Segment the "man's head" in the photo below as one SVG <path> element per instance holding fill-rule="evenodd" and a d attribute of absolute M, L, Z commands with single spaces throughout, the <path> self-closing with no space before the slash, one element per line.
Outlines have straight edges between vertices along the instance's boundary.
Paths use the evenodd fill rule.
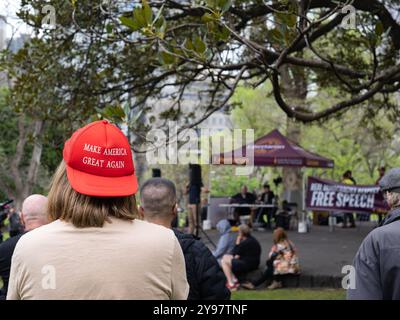
<path fill-rule="evenodd" d="M 381 177 L 385 175 L 386 169 L 385 167 L 380 167 L 378 170 L 379 174 Z"/>
<path fill-rule="evenodd" d="M 145 220 L 154 223 L 162 225 L 166 227 L 171 227 L 171 223 L 177 214 L 176 195 L 176 189 L 174 183 L 168 179 L 160 178 L 153 178 L 148 180 L 141 186 L 140 193 L 141 205 L 139 211 L 140 216 Z"/>
<path fill-rule="evenodd" d="M 25 199 L 22 205 L 21 215 L 21 219 L 26 231 L 28 231 L 39 227 L 49 222 L 47 216 L 47 208 L 48 202 L 47 197 L 37 194 L 33 194 Z"/>
<path fill-rule="evenodd" d="M 345 179 L 349 179 L 352 178 L 352 172 L 349 170 L 348 170 L 343 174 L 343 178 Z"/>
<path fill-rule="evenodd" d="M 383 176 L 379 183 L 380 188 L 385 197 L 388 204 L 391 208 L 400 206 L 400 168 L 392 168 L 388 173 Z"/>
<path fill-rule="evenodd" d="M 246 194 L 248 191 L 248 187 L 245 185 L 244 184 L 241 188 L 241 192 L 242 194 Z"/>
<path fill-rule="evenodd" d="M 265 192 L 269 192 L 270 190 L 270 185 L 269 184 L 265 184 L 264 183 L 263 188 Z"/>

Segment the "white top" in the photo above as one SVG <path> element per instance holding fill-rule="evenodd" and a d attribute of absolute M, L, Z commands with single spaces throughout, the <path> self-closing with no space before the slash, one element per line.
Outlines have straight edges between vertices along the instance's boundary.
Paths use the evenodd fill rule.
<path fill-rule="evenodd" d="M 180 245 L 172 230 L 164 227 L 139 220 L 131 221 L 111 218 L 112 223 L 107 223 L 101 228 L 77 228 L 70 223 L 58 220 L 29 232 L 20 238 L 13 255 L 7 299 L 187 299 L 189 288 L 186 278 L 185 263 Z"/>

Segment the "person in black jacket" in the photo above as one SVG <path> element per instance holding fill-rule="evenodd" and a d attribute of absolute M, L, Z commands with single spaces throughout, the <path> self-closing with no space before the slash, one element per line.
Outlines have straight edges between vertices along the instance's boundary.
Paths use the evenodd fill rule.
<path fill-rule="evenodd" d="M 354 272 L 349 274 L 349 278 L 347 296 L 347 300 L 400 300 L 400 193 L 400 168 L 395 168 L 391 170 L 379 181 L 379 185 L 391 210 L 382 222 L 379 227 L 369 233 L 362 243 L 353 261 Z M 354 279 L 350 276 L 353 275 Z"/>
<path fill-rule="evenodd" d="M 240 277 L 251 271 L 257 269 L 260 263 L 261 247 L 258 241 L 253 237 L 251 235 L 250 229 L 248 225 L 243 224 L 239 226 L 239 234 L 234 248 L 232 254 L 227 254 L 223 256 L 221 263 L 224 272 L 227 279 L 227 283 L 226 286 L 232 291 L 237 289 L 239 285 L 238 277 Z"/>
<path fill-rule="evenodd" d="M 191 234 L 186 234 L 174 229 L 174 232 L 181 246 L 185 258 L 187 278 L 190 288 L 188 300 L 225 300 L 230 299 L 230 291 L 225 287 L 226 279 L 217 261 L 207 247 L 197 238 Z M 171 228 L 171 223 L 177 215 L 176 194 L 175 184 L 169 180 L 161 178 L 153 178 L 146 181 L 142 186 L 140 192 L 141 205 L 139 209 L 139 213 L 142 218 L 147 221 Z"/>

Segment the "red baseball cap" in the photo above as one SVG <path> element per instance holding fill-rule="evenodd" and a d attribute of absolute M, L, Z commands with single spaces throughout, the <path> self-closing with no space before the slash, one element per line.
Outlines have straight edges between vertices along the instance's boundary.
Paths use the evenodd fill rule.
<path fill-rule="evenodd" d="M 133 161 L 132 154 L 128 140 L 119 128 L 105 120 L 101 120 L 89 124 L 84 127 L 77 130 L 65 143 L 63 151 L 63 158 L 66 165 L 67 175 L 69 181 L 73 189 L 79 193 L 90 196 L 107 197 L 127 196 L 135 194 L 138 188 L 138 184 Z"/>

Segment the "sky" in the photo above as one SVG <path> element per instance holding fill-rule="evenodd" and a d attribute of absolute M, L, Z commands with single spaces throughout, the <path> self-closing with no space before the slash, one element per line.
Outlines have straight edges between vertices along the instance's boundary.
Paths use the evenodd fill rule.
<path fill-rule="evenodd" d="M 10 38 L 14 32 L 17 34 L 29 32 L 28 28 L 21 21 L 17 16 L 16 13 L 18 11 L 20 4 L 20 0 L 0 0 L 0 14 L 6 17 L 8 25 L 6 30 L 7 38 Z"/>

